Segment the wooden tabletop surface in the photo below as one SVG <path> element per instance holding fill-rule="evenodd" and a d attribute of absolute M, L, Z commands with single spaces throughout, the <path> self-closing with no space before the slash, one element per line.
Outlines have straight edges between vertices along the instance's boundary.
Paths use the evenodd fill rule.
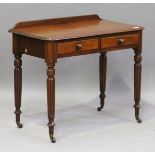
<path fill-rule="evenodd" d="M 59 18 L 53 19 L 41 20 L 35 21 L 21 22 L 17 24 L 11 29 L 8 31 L 17 34 L 31 37 L 43 40 L 53 40 L 51 41 L 57 40 L 61 40 L 74 38 L 85 37 L 101 35 L 117 33 L 120 33 L 134 31 L 143 30 L 143 27 L 139 26 L 121 23 L 102 19 L 99 16 L 95 15 L 89 15 L 85 16 L 79 16 L 73 17 Z"/>

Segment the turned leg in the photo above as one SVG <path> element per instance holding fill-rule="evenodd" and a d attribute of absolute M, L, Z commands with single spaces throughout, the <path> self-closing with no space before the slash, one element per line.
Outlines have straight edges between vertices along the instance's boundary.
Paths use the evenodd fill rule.
<path fill-rule="evenodd" d="M 16 111 L 15 109 L 16 120 L 17 126 L 20 128 L 24 127 L 23 126 L 20 122 L 20 116 L 21 112 L 20 108 L 21 106 L 21 102 L 22 86 L 22 70 L 21 65 L 22 67 L 22 61 L 21 59 L 22 55 L 20 54 L 14 54 L 15 58 L 14 63 L 15 68 L 14 69 L 14 84 L 15 100 L 15 105 Z"/>
<path fill-rule="evenodd" d="M 141 123 L 142 121 L 139 116 L 140 102 L 141 85 L 141 66 L 142 68 L 141 63 L 142 58 L 141 54 L 141 50 L 135 49 L 134 50 L 135 54 L 134 61 L 135 61 L 134 68 L 134 96 L 135 106 L 134 104 L 135 112 L 135 117 L 138 123 Z"/>
<path fill-rule="evenodd" d="M 49 131 L 49 135 L 52 143 L 55 143 L 56 141 L 56 139 L 54 137 L 54 130 L 55 122 L 54 124 L 55 112 L 55 79 L 54 75 L 55 77 L 55 71 L 53 63 L 51 66 L 51 64 L 46 66 L 48 67 L 47 70 L 47 94 L 48 110 L 48 117 L 49 123 L 48 121 Z"/>
<path fill-rule="evenodd" d="M 102 111 L 101 110 L 104 106 L 104 102 L 106 95 L 105 96 L 106 82 L 106 73 L 107 59 L 106 53 L 102 53 L 100 54 L 99 65 L 99 70 L 100 78 L 99 76 L 100 80 L 100 97 L 99 95 L 100 99 L 100 107 L 97 108 L 98 111 Z"/>

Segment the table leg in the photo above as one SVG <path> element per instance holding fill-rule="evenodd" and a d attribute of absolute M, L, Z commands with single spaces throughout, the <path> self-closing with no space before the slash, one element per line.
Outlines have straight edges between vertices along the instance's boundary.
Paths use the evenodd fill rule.
<path fill-rule="evenodd" d="M 135 54 L 134 59 L 135 62 L 134 67 L 134 94 L 135 106 L 134 104 L 135 112 L 135 117 L 138 123 L 141 123 L 142 121 L 139 116 L 140 102 L 141 86 L 141 68 L 142 68 L 141 64 L 142 58 L 141 54 L 141 50 L 140 50 L 137 48 L 134 49 Z"/>
<path fill-rule="evenodd" d="M 55 112 L 55 76 L 54 78 L 55 74 L 55 71 L 54 66 L 55 68 L 54 64 L 51 65 L 47 64 L 47 68 L 48 66 L 47 71 L 47 94 L 48 110 L 48 116 L 49 124 L 48 122 L 49 130 L 49 135 L 52 142 L 53 143 L 57 142 L 56 141 L 56 139 L 54 137 L 54 130 L 55 122 L 54 124 Z"/>
<path fill-rule="evenodd" d="M 106 82 L 106 74 L 107 60 L 106 51 L 105 53 L 101 53 L 100 55 L 99 62 L 99 70 L 100 78 L 99 76 L 100 80 L 100 97 L 99 95 L 100 99 L 100 104 L 101 106 L 97 108 L 98 111 L 102 111 L 101 110 L 104 106 L 104 102 L 106 95 L 105 96 Z"/>
<path fill-rule="evenodd" d="M 21 112 L 20 108 L 21 106 L 21 102 L 22 86 L 22 70 L 21 65 L 22 67 L 22 61 L 21 59 L 22 55 L 20 54 L 14 54 L 15 59 L 14 62 L 14 67 L 15 65 L 14 72 L 14 85 L 15 99 L 15 103 L 16 111 L 15 109 L 16 120 L 17 126 L 20 128 L 24 127 L 23 126 L 20 122 L 20 116 Z"/>

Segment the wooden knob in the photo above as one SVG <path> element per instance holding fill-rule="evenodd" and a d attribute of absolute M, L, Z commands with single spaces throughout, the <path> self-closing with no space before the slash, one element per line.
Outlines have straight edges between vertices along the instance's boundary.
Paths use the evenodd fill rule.
<path fill-rule="evenodd" d="M 125 40 L 126 39 L 118 39 L 118 43 L 119 45 L 123 45 L 123 44 Z"/>
<path fill-rule="evenodd" d="M 82 44 L 77 44 L 76 47 L 79 51 L 82 47 Z"/>

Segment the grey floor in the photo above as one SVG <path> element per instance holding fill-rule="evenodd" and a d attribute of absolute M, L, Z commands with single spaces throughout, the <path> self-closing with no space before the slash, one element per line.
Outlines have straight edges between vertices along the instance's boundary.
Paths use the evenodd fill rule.
<path fill-rule="evenodd" d="M 48 135 L 46 107 L 46 95 L 43 95 L 45 90 L 31 92 L 27 90 L 24 90 L 22 112 L 23 110 L 22 121 L 25 127 L 19 130 L 14 123 L 14 107 L 12 102 L 13 98 L 12 88 L 4 94 L 1 97 L 3 101 L 3 106 L 1 106 L 0 119 L 1 124 L 0 127 L 0 151 L 155 151 L 154 142 L 155 144 L 155 103 L 153 99 L 153 93 L 146 93 L 141 102 L 142 103 L 141 116 L 143 120 L 142 124 L 135 123 L 134 114 L 132 93 L 126 93 L 122 96 L 117 94 L 112 98 L 110 92 L 106 92 L 110 95 L 106 100 L 106 104 L 104 110 L 101 112 L 97 112 L 96 108 L 100 100 L 96 97 L 98 92 L 90 90 L 86 93 L 76 90 L 69 97 L 70 91 L 57 90 L 56 100 L 57 104 L 56 109 L 56 124 L 55 131 L 57 140 L 57 144 L 51 144 Z M 9 97 L 8 93 L 11 94 Z"/>

